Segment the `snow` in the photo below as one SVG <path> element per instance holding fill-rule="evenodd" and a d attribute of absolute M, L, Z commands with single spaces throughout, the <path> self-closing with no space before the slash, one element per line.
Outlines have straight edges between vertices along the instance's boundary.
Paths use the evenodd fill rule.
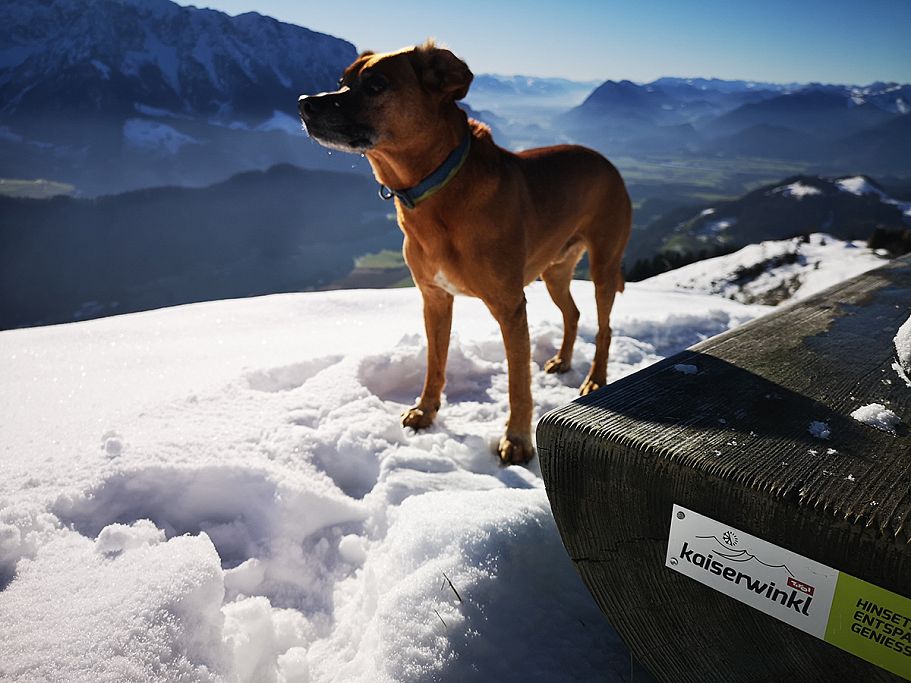
<path fill-rule="evenodd" d="M 192 305 L 57 326 L 0 332 L 0 472 L 0 622 L 16 626 L 0 630 L 0 680 L 41 681 L 66 671 L 68 681 L 350 681 L 623 680 L 629 676 L 629 654 L 595 605 L 566 554 L 549 509 L 538 466 L 501 468 L 492 452 L 507 417 L 507 375 L 500 333 L 483 304 L 473 299 L 457 299 L 445 401 L 434 428 L 418 434 L 400 427 L 399 414 L 420 391 L 426 354 L 419 294 L 408 289 L 294 294 Z M 610 376 L 615 379 L 769 310 L 720 298 L 630 285 L 615 306 Z M 536 417 L 574 398 L 593 354 L 596 315 L 591 283 L 575 282 L 572 289 L 582 314 L 573 371 L 556 377 L 539 369 L 560 345 L 559 313 L 540 282 L 527 288 Z"/>
<path fill-rule="evenodd" d="M 896 371 L 909 387 L 911 387 L 911 316 L 900 327 L 893 341 L 896 354 L 897 362 L 895 366 Z"/>
<path fill-rule="evenodd" d="M 160 72 L 163 80 L 176 93 L 181 93 L 180 68 L 180 61 L 176 46 L 168 45 L 156 34 L 151 26 L 145 26 L 141 50 L 125 50 L 119 69 L 123 74 L 138 77 L 142 72 L 143 67 L 150 65 L 156 66 Z"/>
<path fill-rule="evenodd" d="M 746 303 L 777 303 L 781 300 L 801 300 L 841 281 L 882 265 L 886 262 L 878 253 L 866 248 L 863 241 L 846 242 L 821 233 L 814 233 L 805 241 L 799 238 L 753 244 L 731 254 L 701 261 L 658 275 L 642 283 L 647 289 L 676 290 L 718 295 Z"/>
<path fill-rule="evenodd" d="M 178 131 L 174 128 L 165 124 L 145 119 L 132 118 L 124 122 L 123 133 L 126 142 L 134 147 L 173 154 L 186 144 L 198 144 L 199 141 Z"/>
<path fill-rule="evenodd" d="M 772 192 L 782 194 L 788 197 L 792 197 L 798 200 L 803 199 L 804 197 L 821 194 L 821 191 L 817 188 L 798 181 L 776 189 Z"/>
<path fill-rule="evenodd" d="M 873 185 L 863 176 L 856 176 L 839 179 L 836 182 L 837 187 L 843 191 L 859 196 L 869 194 L 873 194 L 885 199 L 884 193 Z"/>
<path fill-rule="evenodd" d="M 217 88 L 221 88 L 221 83 L 214 62 L 215 51 L 209 37 L 205 35 L 200 35 L 197 40 L 190 55 L 199 65 L 203 67 L 208 75 L 209 79 Z"/>
<path fill-rule="evenodd" d="M 68 681 L 215 681 L 214 672 L 224 668 L 221 604 L 223 592 L 221 570 L 215 548 L 205 535 L 175 537 L 164 543 L 142 545 L 114 557 L 96 551 L 91 539 L 61 529 L 43 544 L 34 558 L 19 563 L 15 580 L 0 595 L 0 620 L 17 626 L 0 634 L 0 679 L 26 682 L 59 680 L 62 671 Z"/>
<path fill-rule="evenodd" d="M 809 424 L 808 430 L 811 435 L 817 438 L 824 439 L 830 438 L 831 434 L 831 430 L 829 426 L 826 422 L 818 421 L 814 421 Z"/>
<path fill-rule="evenodd" d="M 698 228 L 699 229 L 694 233 L 699 237 L 716 237 L 736 223 L 736 219 L 732 218 L 726 218 L 707 222 Z M 703 211 L 702 215 L 706 215 Z"/>
<path fill-rule="evenodd" d="M 871 194 L 876 196 L 885 203 L 894 205 L 901 211 L 904 216 L 911 218 L 911 202 L 893 199 L 889 197 L 881 190 L 875 186 L 866 178 L 861 176 L 843 178 L 836 181 L 836 185 L 843 191 L 860 196 Z"/>
<path fill-rule="evenodd" d="M 91 60 L 91 64 L 98 70 L 103 80 L 109 80 L 110 78 L 111 69 L 109 66 L 98 60 Z"/>
<path fill-rule="evenodd" d="M 272 117 L 264 122 L 257 126 L 257 130 L 265 131 L 276 130 L 295 134 L 299 134 L 302 127 L 300 118 L 291 116 L 285 112 L 278 111 L 274 111 Z"/>
<path fill-rule="evenodd" d="M 151 106 L 141 103 L 134 103 L 133 108 L 138 113 L 148 117 L 163 118 L 169 118 L 189 120 L 193 118 L 189 115 Z"/>
<path fill-rule="evenodd" d="M 851 413 L 851 417 L 860 422 L 874 428 L 890 433 L 895 434 L 896 428 L 901 422 L 900 418 L 892 411 L 887 408 L 883 405 L 878 403 L 873 403 L 859 407 Z"/>

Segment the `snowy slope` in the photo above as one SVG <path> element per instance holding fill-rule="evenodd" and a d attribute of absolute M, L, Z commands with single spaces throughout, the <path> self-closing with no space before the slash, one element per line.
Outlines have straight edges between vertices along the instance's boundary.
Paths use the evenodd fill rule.
<path fill-rule="evenodd" d="M 901 211 L 903 216 L 907 218 L 911 218 L 911 202 L 904 201 L 891 198 L 881 189 L 875 185 L 867 178 L 863 176 L 852 176 L 838 179 L 835 181 L 838 188 L 843 191 L 858 196 L 873 195 L 879 198 L 883 203 L 890 204 L 897 207 Z"/>
<path fill-rule="evenodd" d="M 535 461 L 528 467 L 499 468 L 492 451 L 507 414 L 505 359 L 497 328 L 482 303 L 457 299 L 446 400 L 435 428 L 419 435 L 400 428 L 397 416 L 420 390 L 425 350 L 418 293 L 412 289 L 288 295 L 194 305 L 73 324 L 0 333 L 0 449 L 0 622 L 15 626 L 0 630 L 0 680 L 53 681 L 65 670 L 67 681 L 359 681 L 626 680 L 630 657 L 585 590 L 561 546 Z M 614 379 L 768 310 L 719 298 L 630 285 L 616 305 L 610 375 Z M 573 372 L 563 377 L 548 376 L 539 369 L 560 343 L 559 314 L 539 282 L 528 289 L 537 416 L 572 399 L 593 352 L 595 316 L 591 283 L 575 282 L 573 291 L 583 313 Z"/>
<path fill-rule="evenodd" d="M 757 303 L 775 305 L 783 301 L 805 298 L 843 280 L 884 264 L 884 256 L 867 248 L 864 241 L 846 242 L 821 233 L 815 233 L 806 238 L 762 242 L 750 245 L 731 254 L 701 261 L 653 277 L 641 283 L 646 289 L 687 291 L 703 294 L 714 294 L 745 303 Z"/>
<path fill-rule="evenodd" d="M 694 253 L 715 247 L 740 247 L 765 241 L 786 239 L 814 232 L 826 233 L 840 239 L 868 238 L 876 225 L 892 230 L 911 226 L 911 202 L 892 198 L 870 178 L 865 176 L 827 177 L 801 175 L 755 189 L 734 200 L 721 202 L 700 211 L 695 209 L 689 217 L 675 224 L 659 221 L 652 226 L 663 232 L 662 250 Z"/>

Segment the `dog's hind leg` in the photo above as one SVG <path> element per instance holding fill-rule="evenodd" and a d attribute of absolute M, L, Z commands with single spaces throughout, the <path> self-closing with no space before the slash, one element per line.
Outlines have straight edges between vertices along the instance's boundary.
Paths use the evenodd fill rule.
<path fill-rule="evenodd" d="M 613 210 L 604 211 L 601 215 L 614 216 L 607 230 L 596 228 L 586 231 L 586 239 L 589 252 L 590 275 L 595 286 L 595 292 L 598 322 L 598 331 L 596 337 L 596 349 L 591 369 L 580 389 L 580 394 L 585 395 L 600 388 L 606 384 L 609 349 L 612 337 L 610 318 L 616 294 L 624 290 L 624 282 L 621 265 L 623 253 L 630 233 L 632 218 L 631 206 L 628 197 L 624 191 Z"/>
<path fill-rule="evenodd" d="M 612 337 L 612 330 L 610 324 L 610 317 L 615 298 L 617 292 L 623 290 L 623 280 L 619 262 L 597 267 L 593 265 L 591 271 L 592 278 L 594 282 L 598 322 L 598 331 L 596 337 L 596 349 L 590 372 L 580 387 L 580 394 L 585 395 L 606 385 L 608 356 Z M 594 263 L 596 254 L 592 253 L 590 257 Z"/>
<path fill-rule="evenodd" d="M 564 334 L 561 346 L 557 354 L 545 363 L 544 370 L 549 373 L 565 373 L 571 369 L 573 349 L 577 334 L 579 312 L 571 295 L 570 286 L 575 268 L 584 250 L 584 244 L 578 241 L 567 248 L 559 261 L 552 263 L 541 275 L 551 297 L 562 313 Z"/>
<path fill-rule="evenodd" d="M 427 367 L 424 386 L 418 403 L 402 414 L 402 426 L 418 429 L 429 427 L 439 410 L 441 395 L 445 382 L 445 372 L 450 336 L 453 305 L 453 296 L 436 287 L 422 288 L 424 321 L 427 338 Z"/>

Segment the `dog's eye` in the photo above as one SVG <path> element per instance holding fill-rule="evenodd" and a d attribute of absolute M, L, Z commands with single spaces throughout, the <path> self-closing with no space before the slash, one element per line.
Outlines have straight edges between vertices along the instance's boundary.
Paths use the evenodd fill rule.
<path fill-rule="evenodd" d="M 374 74 L 367 77 L 362 83 L 362 87 L 367 94 L 372 95 L 377 95 L 383 92 L 388 86 L 388 80 L 383 76 L 379 74 Z"/>

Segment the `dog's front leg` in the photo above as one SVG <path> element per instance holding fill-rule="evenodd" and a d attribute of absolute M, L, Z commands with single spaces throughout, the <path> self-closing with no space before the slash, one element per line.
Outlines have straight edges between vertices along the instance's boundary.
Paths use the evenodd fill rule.
<path fill-rule="evenodd" d="M 449 344 L 453 304 L 453 296 L 435 287 L 422 288 L 424 321 L 427 340 L 427 368 L 424 386 L 418 403 L 403 413 L 402 426 L 418 429 L 429 427 L 439 410 L 441 395 L 445 382 L 445 371 Z"/>
<path fill-rule="evenodd" d="M 524 464 L 534 456 L 531 434 L 532 403 L 530 366 L 531 362 L 530 343 L 526 312 L 526 303 L 524 292 L 520 291 L 519 297 L 496 304 L 487 304 L 500 326 L 505 347 L 508 367 L 508 379 L 510 411 L 505 434 L 499 442 L 498 453 L 503 464 Z"/>

